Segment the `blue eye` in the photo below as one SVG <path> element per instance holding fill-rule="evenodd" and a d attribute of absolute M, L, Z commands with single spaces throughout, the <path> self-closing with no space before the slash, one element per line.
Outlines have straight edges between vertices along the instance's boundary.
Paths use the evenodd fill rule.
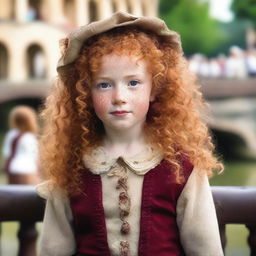
<path fill-rule="evenodd" d="M 100 88 L 105 89 L 111 87 L 111 84 L 106 82 L 101 82 L 103 83 L 99 83 L 98 86 Z"/>
<path fill-rule="evenodd" d="M 133 80 L 131 81 L 130 81 L 128 85 L 131 86 L 137 86 L 139 83 L 139 81 Z"/>

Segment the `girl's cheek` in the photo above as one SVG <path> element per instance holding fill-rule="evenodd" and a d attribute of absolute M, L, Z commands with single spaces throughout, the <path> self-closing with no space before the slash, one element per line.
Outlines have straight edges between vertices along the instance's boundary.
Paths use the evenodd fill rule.
<path fill-rule="evenodd" d="M 136 109 L 137 113 L 140 113 L 142 117 L 143 116 L 146 116 L 147 113 L 149 108 L 149 101 L 143 101 L 145 102 L 140 102 L 136 104 Z"/>
<path fill-rule="evenodd" d="M 134 105 L 136 105 L 136 107 L 137 111 L 141 113 L 142 115 L 143 113 L 147 114 L 149 108 L 150 100 L 150 92 L 149 94 L 148 90 L 143 90 L 145 91 L 142 91 L 137 95 L 133 98 L 133 101 L 132 99 Z"/>
<path fill-rule="evenodd" d="M 105 97 L 99 96 L 94 96 L 93 99 L 93 106 L 95 111 L 97 115 L 97 116 L 101 116 L 102 115 L 108 111 L 107 108 L 107 99 Z"/>

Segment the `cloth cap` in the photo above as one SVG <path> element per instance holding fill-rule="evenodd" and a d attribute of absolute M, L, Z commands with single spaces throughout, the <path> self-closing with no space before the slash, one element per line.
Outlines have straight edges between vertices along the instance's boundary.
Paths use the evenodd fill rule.
<path fill-rule="evenodd" d="M 164 21 L 158 18 L 154 17 L 137 17 L 124 12 L 119 11 L 115 13 L 111 16 L 109 18 L 94 22 L 84 26 L 82 26 L 70 33 L 67 37 L 68 42 L 65 51 L 59 60 L 57 66 L 57 70 L 59 73 L 69 64 L 73 63 L 78 57 L 82 46 L 85 41 L 95 35 L 105 32 L 114 28 L 128 26 L 135 26 L 143 29 L 148 30 L 153 32 L 159 36 L 164 37 L 168 41 L 176 45 L 178 50 L 182 51 L 180 37 L 178 33 L 174 31 L 168 29 L 168 28 Z"/>

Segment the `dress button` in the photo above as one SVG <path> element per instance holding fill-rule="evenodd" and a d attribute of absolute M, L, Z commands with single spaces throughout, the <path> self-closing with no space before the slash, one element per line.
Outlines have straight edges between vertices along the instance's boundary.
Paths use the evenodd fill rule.
<path fill-rule="evenodd" d="M 130 255 L 130 251 L 129 244 L 127 241 L 120 241 L 120 256 L 128 256 Z"/>
<path fill-rule="evenodd" d="M 130 232 L 130 224 L 126 221 L 125 220 L 122 224 L 121 229 L 121 233 L 125 234 L 129 234 Z"/>

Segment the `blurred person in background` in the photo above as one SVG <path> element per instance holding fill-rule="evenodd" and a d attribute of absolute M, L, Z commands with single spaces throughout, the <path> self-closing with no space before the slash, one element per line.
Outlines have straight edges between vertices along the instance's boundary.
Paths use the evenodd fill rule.
<path fill-rule="evenodd" d="M 225 70 L 226 72 L 226 77 L 229 78 L 245 78 L 247 77 L 247 73 L 244 56 L 244 52 L 243 51 L 240 47 L 236 46 L 232 46 L 229 51 L 230 53 L 227 59 L 226 64 Z"/>
<path fill-rule="evenodd" d="M 189 70 L 194 73 L 197 74 L 199 73 L 199 70 L 200 66 L 203 56 L 202 54 L 197 53 L 193 55 L 188 59 Z"/>
<path fill-rule="evenodd" d="M 199 65 L 198 75 L 202 77 L 209 77 L 210 75 L 210 65 L 209 61 L 206 56 L 203 56 L 201 60 L 200 67 Z"/>
<path fill-rule="evenodd" d="M 34 184 L 38 183 L 39 179 L 38 172 L 38 142 L 37 138 L 38 128 L 37 118 L 35 110 L 27 106 L 20 105 L 12 109 L 9 115 L 9 125 L 10 129 L 7 133 L 4 139 L 3 147 L 2 151 L 4 159 L 5 164 L 4 169 L 7 174 L 9 184 Z"/>
<path fill-rule="evenodd" d="M 216 78 L 221 77 L 222 73 L 221 67 L 217 59 L 213 58 L 212 57 L 209 61 L 209 76 L 213 78 Z"/>
<path fill-rule="evenodd" d="M 36 8 L 34 8 L 31 6 L 30 6 L 27 11 L 26 16 L 26 21 L 30 22 L 31 21 L 35 21 L 37 18 L 37 13 L 35 9 Z"/>
<path fill-rule="evenodd" d="M 222 53 L 217 56 L 217 61 L 220 68 L 220 77 L 224 77 L 226 72 L 226 64 L 227 58 L 225 54 Z"/>
<path fill-rule="evenodd" d="M 256 50 L 254 49 L 248 49 L 245 54 L 245 61 L 248 73 L 249 76 L 252 77 L 256 77 Z"/>

